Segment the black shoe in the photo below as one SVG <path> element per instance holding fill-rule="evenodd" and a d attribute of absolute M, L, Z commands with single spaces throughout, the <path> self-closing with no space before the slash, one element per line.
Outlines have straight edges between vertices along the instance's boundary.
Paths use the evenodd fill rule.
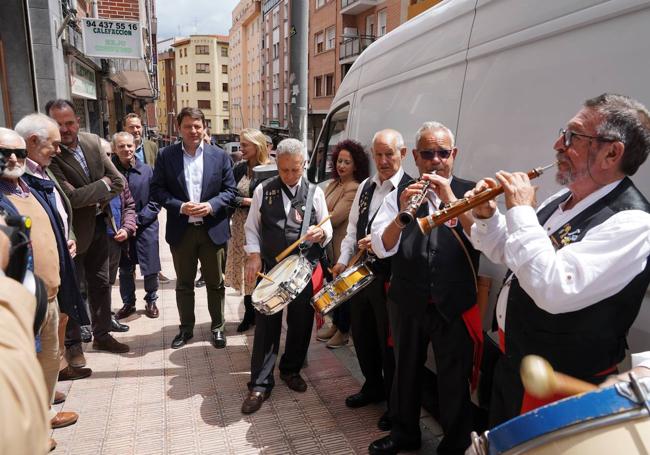
<path fill-rule="evenodd" d="M 184 332 L 180 332 L 173 340 L 171 346 L 172 349 L 177 349 L 185 345 L 189 340 L 193 338 L 193 334 L 189 334 Z"/>
<path fill-rule="evenodd" d="M 212 342 L 215 348 L 220 349 L 225 348 L 226 346 L 226 338 L 224 333 L 221 329 L 216 331 L 212 332 Z"/>
<path fill-rule="evenodd" d="M 408 451 L 418 450 L 422 443 L 412 444 L 399 444 L 394 441 L 390 435 L 377 440 L 370 444 L 368 450 L 370 455 L 393 455 L 398 453 L 403 450 Z"/>
<path fill-rule="evenodd" d="M 80 337 L 82 342 L 87 343 L 91 342 L 93 337 L 92 336 L 92 332 L 90 326 L 84 325 L 85 326 L 80 326 Z"/>
<path fill-rule="evenodd" d="M 129 331 L 129 326 L 125 324 L 121 324 L 116 318 L 116 317 L 112 315 L 111 318 L 111 327 L 110 331 L 117 332 L 125 332 Z"/>
<path fill-rule="evenodd" d="M 392 423 L 389 417 L 389 414 L 387 410 L 379 419 L 377 423 L 377 426 L 379 430 L 384 431 L 390 431 L 392 427 Z"/>
<path fill-rule="evenodd" d="M 115 318 L 119 320 L 124 319 L 128 317 L 136 312 L 135 305 L 136 304 L 124 304 L 122 308 L 115 314 Z"/>
<path fill-rule="evenodd" d="M 237 328 L 237 332 L 239 333 L 247 331 L 250 327 L 255 325 L 255 310 L 252 304 L 251 296 L 246 295 L 244 298 L 245 313 L 242 321 Z"/>
<path fill-rule="evenodd" d="M 346 406 L 353 408 L 357 408 L 365 406 L 372 403 L 379 403 L 385 399 L 382 395 L 378 395 L 372 394 L 362 391 L 358 392 L 358 393 L 348 396 L 345 401 Z"/>
<path fill-rule="evenodd" d="M 196 280 L 195 285 L 195 287 L 198 288 L 204 287 L 206 283 L 202 275 Z"/>
<path fill-rule="evenodd" d="M 280 378 L 286 383 L 289 388 L 297 392 L 304 393 L 307 389 L 307 385 L 303 378 L 301 377 L 299 373 L 285 373 L 280 372 Z"/>

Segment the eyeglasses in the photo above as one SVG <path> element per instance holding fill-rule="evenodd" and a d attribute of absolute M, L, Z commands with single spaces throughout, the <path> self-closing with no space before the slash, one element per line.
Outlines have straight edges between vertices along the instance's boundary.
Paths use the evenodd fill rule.
<path fill-rule="evenodd" d="M 452 150 L 445 149 L 435 150 L 430 149 L 426 150 L 419 150 L 420 157 L 426 160 L 432 160 L 437 154 L 440 159 L 446 159 L 450 157 Z"/>
<path fill-rule="evenodd" d="M 563 143 L 565 147 L 570 147 L 574 136 L 584 137 L 602 142 L 616 142 L 617 139 L 601 137 L 599 136 L 593 136 L 575 132 L 561 128 L 559 131 L 559 135 L 563 137 Z"/>
<path fill-rule="evenodd" d="M 0 148 L 0 152 L 4 157 L 8 159 L 12 154 L 15 154 L 17 159 L 23 159 L 27 157 L 27 154 L 26 149 L 16 149 Z"/>

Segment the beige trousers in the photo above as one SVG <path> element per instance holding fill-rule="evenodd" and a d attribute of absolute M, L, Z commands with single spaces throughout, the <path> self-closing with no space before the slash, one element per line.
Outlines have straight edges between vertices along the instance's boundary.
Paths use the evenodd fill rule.
<path fill-rule="evenodd" d="M 47 314 L 41 329 L 40 338 L 41 336 L 41 352 L 37 353 L 37 358 L 40 364 L 46 384 L 46 391 L 48 400 L 47 404 L 48 408 L 52 403 L 58 378 L 60 356 L 59 355 L 59 311 L 57 299 L 55 298 L 48 302 Z"/>

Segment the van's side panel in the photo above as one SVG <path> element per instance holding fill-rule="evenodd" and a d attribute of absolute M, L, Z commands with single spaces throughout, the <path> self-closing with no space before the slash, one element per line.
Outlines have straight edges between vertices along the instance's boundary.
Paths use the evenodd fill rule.
<path fill-rule="evenodd" d="M 349 136 L 368 146 L 374 133 L 383 128 L 395 128 L 403 134 L 408 147 L 412 149 L 415 132 L 422 122 L 429 120 L 439 120 L 455 130 L 459 110 L 462 87 L 466 66 L 466 54 L 473 20 L 475 0 L 463 1 L 442 5 L 434 21 L 412 21 L 417 33 L 408 27 L 410 33 L 397 35 L 394 40 L 388 40 L 393 34 L 375 43 L 361 55 L 359 89 L 355 98 L 354 113 L 348 132 Z M 409 158 L 408 172 L 415 172 L 413 160 Z"/>
<path fill-rule="evenodd" d="M 460 151 L 456 166 L 456 174 L 474 179 L 492 175 L 499 169 L 526 171 L 554 161 L 555 153 L 552 146 L 558 135 L 558 131 L 579 109 L 583 100 L 607 91 L 629 95 L 650 106 L 650 62 L 648 50 L 650 39 L 650 2 L 635 0 L 578 0 L 574 1 L 480 0 L 468 55 L 468 67 L 457 134 Z M 630 334 L 630 343 L 633 350 L 650 349 L 650 306 L 645 304 Z M 632 179 L 646 196 L 650 198 L 650 163 L 646 162 Z M 540 191 L 538 199 L 542 200 L 558 189 L 551 170 L 539 180 Z"/>

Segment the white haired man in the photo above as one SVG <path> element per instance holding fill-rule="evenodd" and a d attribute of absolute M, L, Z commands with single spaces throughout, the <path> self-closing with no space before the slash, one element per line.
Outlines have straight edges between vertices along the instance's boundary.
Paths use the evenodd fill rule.
<path fill-rule="evenodd" d="M 329 215 L 323 191 L 316 186 L 313 196 L 313 206 L 310 214 L 305 214 L 310 185 L 303 177 L 304 161 L 304 146 L 297 139 L 285 139 L 278 146 L 277 165 L 279 175 L 264 182 L 255 189 L 245 227 L 246 239 L 245 250 L 248 254 L 245 273 L 247 282 L 254 282 L 258 272 L 271 270 L 276 264 L 275 257 L 299 238 L 303 224 L 309 225 L 305 242 L 312 245 L 304 253 L 308 260 L 315 266 L 323 254 L 323 246 L 331 240 L 333 229 L 328 219 L 321 227 L 315 226 Z M 273 372 L 278 354 L 282 320 L 282 311 L 270 316 L 257 314 L 251 364 L 251 378 L 248 394 L 242 405 L 242 412 L 246 414 L 256 412 L 270 395 L 274 382 Z M 299 373 L 306 357 L 313 323 L 313 308 L 309 304 L 313 291 L 311 281 L 297 298 L 287 307 L 287 335 L 284 353 L 279 363 L 280 377 L 293 391 L 306 392 L 307 385 Z"/>

